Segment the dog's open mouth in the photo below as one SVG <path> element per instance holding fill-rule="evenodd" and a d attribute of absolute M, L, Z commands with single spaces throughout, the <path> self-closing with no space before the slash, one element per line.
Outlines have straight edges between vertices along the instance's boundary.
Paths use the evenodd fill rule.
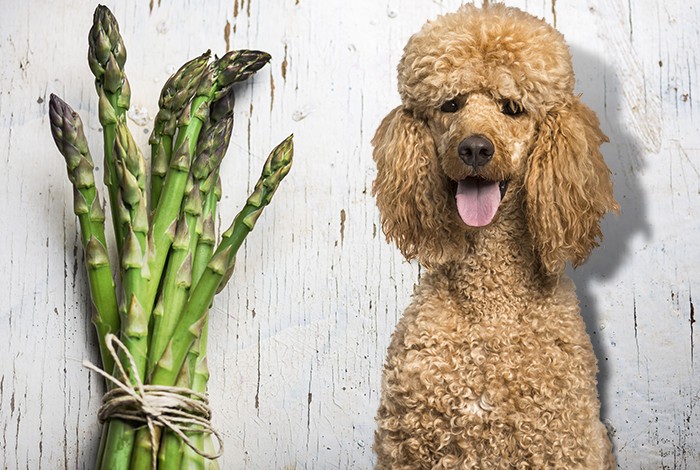
<path fill-rule="evenodd" d="M 507 191 L 508 181 L 492 181 L 479 177 L 468 177 L 457 182 L 456 196 L 456 202 L 459 215 L 463 222 L 467 225 L 473 227 L 482 227 L 491 223 L 495 216 L 501 201 Z"/>

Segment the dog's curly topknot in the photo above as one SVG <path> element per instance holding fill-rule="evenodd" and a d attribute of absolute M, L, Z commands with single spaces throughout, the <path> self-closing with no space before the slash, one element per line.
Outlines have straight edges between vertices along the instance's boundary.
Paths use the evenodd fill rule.
<path fill-rule="evenodd" d="M 450 97 L 480 89 L 489 91 L 496 85 L 518 95 L 526 109 L 531 111 L 563 102 L 573 93 L 574 77 L 570 54 L 562 34 L 543 21 L 517 9 L 494 3 L 483 10 L 467 3 L 458 12 L 444 15 L 425 24 L 421 30 L 409 39 L 398 67 L 399 91 L 406 108 L 419 112 L 435 107 Z"/>

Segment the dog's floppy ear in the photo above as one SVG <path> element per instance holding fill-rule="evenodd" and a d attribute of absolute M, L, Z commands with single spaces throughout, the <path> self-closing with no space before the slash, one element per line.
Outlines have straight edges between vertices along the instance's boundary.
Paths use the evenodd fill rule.
<path fill-rule="evenodd" d="M 607 211 L 616 211 L 620 208 L 614 198 L 610 174 L 600 151 L 600 145 L 608 140 L 601 130 L 596 114 L 574 97 L 571 101 L 550 111 L 540 126 L 525 178 L 526 204 L 529 228 L 544 269 L 552 273 L 560 273 L 568 260 L 576 266 L 583 262 L 602 237 L 599 221 Z"/>
<path fill-rule="evenodd" d="M 412 112 L 400 106 L 390 112 L 382 121 L 372 141 L 374 159 L 377 166 L 377 175 L 372 189 L 380 212 L 383 231 L 389 240 L 393 240 L 406 258 L 411 259 L 418 256 L 421 262 L 426 262 L 442 250 L 438 243 L 439 233 L 445 229 L 439 221 L 437 211 L 445 208 L 447 202 L 440 200 L 440 195 L 445 191 L 435 191 L 445 184 L 436 177 L 439 173 L 435 145 L 425 122 L 414 117 Z"/>

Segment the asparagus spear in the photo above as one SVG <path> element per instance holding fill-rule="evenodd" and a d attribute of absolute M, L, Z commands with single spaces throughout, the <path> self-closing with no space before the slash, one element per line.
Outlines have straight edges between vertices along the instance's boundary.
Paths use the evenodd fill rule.
<path fill-rule="evenodd" d="M 71 107 L 58 97 L 50 94 L 49 113 L 53 139 L 66 161 L 69 178 L 74 188 L 74 211 L 78 218 L 81 229 L 81 239 L 86 255 L 86 264 L 91 297 L 94 308 L 92 320 L 97 332 L 103 368 L 113 370 L 114 362 L 106 348 L 104 338 L 109 333 L 116 333 L 119 329 L 119 318 L 114 284 L 105 239 L 105 217 L 95 185 L 93 170 L 94 166 L 83 130 L 83 125 L 79 116 Z"/>
<path fill-rule="evenodd" d="M 166 235 L 168 228 L 176 223 L 198 137 L 209 112 L 209 105 L 216 98 L 228 92 L 227 87 L 238 81 L 244 80 L 268 62 L 270 57 L 267 53 L 255 51 L 232 51 L 210 65 L 207 73 L 201 81 L 190 108 L 191 119 L 186 127 L 178 134 L 175 146 L 176 150 L 165 180 L 161 196 L 154 212 L 149 241 L 153 251 L 149 264 L 152 280 L 149 284 L 146 299 L 146 305 L 152 305 L 155 299 L 164 265 L 173 239 Z"/>
<path fill-rule="evenodd" d="M 88 35 L 88 62 L 95 79 L 95 85 L 99 100 L 99 117 L 103 130 L 104 152 L 104 181 L 108 191 L 118 255 L 124 263 L 124 251 L 123 247 L 128 235 L 125 231 L 128 217 L 120 204 L 120 189 L 114 155 L 118 122 L 125 124 L 125 115 L 130 103 L 130 87 L 124 71 L 126 52 L 116 19 L 107 7 L 99 5 L 94 12 L 93 24 Z M 118 444 L 122 441 L 129 441 L 133 439 L 133 430 L 124 421 L 114 420 L 103 434 L 104 446 L 101 444 L 102 453 L 98 458 L 102 468 L 116 469 L 127 468 L 130 451 L 130 446 Z M 135 305 L 133 310 L 129 308 L 132 318 L 137 317 L 139 312 Z"/>
<path fill-rule="evenodd" d="M 199 238 L 194 254 L 192 274 L 192 282 L 195 286 L 200 278 L 213 254 L 216 241 L 214 222 L 216 211 L 216 205 L 221 197 L 221 183 L 218 166 L 211 164 L 224 157 L 215 155 L 211 158 L 206 158 L 203 150 L 195 163 L 193 170 L 196 174 L 205 173 L 207 167 L 217 167 L 204 180 L 200 187 L 204 202 L 202 215 L 203 219 L 202 232 Z M 234 99 L 233 92 L 223 98 L 225 99 L 215 102 L 211 112 L 213 120 L 233 123 L 232 119 Z M 219 148 L 227 149 L 231 135 L 231 129 L 224 134 L 225 138 L 224 144 Z M 209 147 L 206 143 L 203 147 Z"/>
<path fill-rule="evenodd" d="M 211 104 L 210 118 L 200 135 L 197 147 L 197 156 L 192 166 L 191 181 L 181 212 L 182 213 L 168 263 L 161 298 L 163 304 L 162 315 L 155 316 L 149 351 L 148 373 L 163 353 L 179 317 L 182 307 L 187 299 L 191 282 L 193 259 L 203 227 L 202 212 L 202 202 L 214 188 L 210 182 L 214 169 L 218 168 L 226 152 L 232 132 L 234 99 L 232 91 Z"/>
<path fill-rule="evenodd" d="M 150 277 L 147 260 L 147 236 L 149 228 L 147 210 L 146 185 L 146 166 L 142 155 L 124 122 L 117 125 L 117 137 L 115 143 L 115 171 L 119 185 L 119 200 L 117 201 L 126 237 L 123 251 L 122 264 L 124 275 L 124 304 L 121 309 L 122 317 L 122 340 L 134 358 L 139 376 L 144 378 L 148 343 L 148 325 L 150 305 L 145 303 L 145 293 Z"/>
<path fill-rule="evenodd" d="M 118 181 L 115 172 L 113 154 L 117 121 L 125 121 L 125 114 L 129 107 L 130 101 L 130 87 L 123 69 L 126 61 L 126 52 L 116 19 L 107 7 L 99 5 L 94 12 L 93 23 L 88 36 L 88 62 L 95 79 L 95 85 L 99 100 L 99 114 L 100 122 L 103 128 L 104 152 L 104 181 L 108 190 L 111 211 L 114 221 L 119 219 L 117 203 L 118 199 Z M 125 237 L 122 224 L 114 224 L 115 235 L 118 252 L 120 259 L 122 255 L 122 248 Z"/>
<path fill-rule="evenodd" d="M 147 244 L 148 224 L 146 189 L 146 168 L 144 159 L 127 128 L 124 120 L 117 123 L 114 156 L 114 172 L 117 177 L 118 189 L 116 203 L 119 219 L 115 224 L 120 223 L 126 236 L 124 243 L 122 258 L 124 300 L 120 310 L 121 318 L 121 338 L 133 358 L 137 370 L 129 370 L 132 382 L 136 373 L 143 379 L 145 373 L 148 344 L 149 319 L 151 306 L 145 300 L 150 274 L 148 270 L 148 248 Z M 129 423 L 116 419 L 109 422 L 106 441 L 101 461 L 103 469 L 128 468 L 134 436 L 134 429 Z M 122 363 L 127 363 L 122 355 Z"/>
<path fill-rule="evenodd" d="M 213 253 L 215 241 L 213 218 L 215 214 L 216 204 L 221 196 L 221 183 L 217 170 L 210 172 L 202 186 L 202 193 L 205 200 L 203 212 L 204 219 L 203 234 L 197 244 L 192 272 L 192 283 L 196 285 Z M 169 431 L 164 437 L 163 452 L 163 469 L 184 470 L 205 469 L 211 460 L 205 461 L 205 458 L 186 446 Z M 191 370 L 192 379 L 189 386 L 194 392 L 205 393 L 209 376 L 206 354 L 208 334 L 208 311 L 204 316 L 201 335 L 190 348 L 187 367 Z M 193 167 L 193 173 L 202 177 L 212 168 L 219 168 L 217 149 L 212 152 L 213 156 L 209 157 L 209 149 L 216 148 L 206 138 L 200 142 L 202 149 Z M 232 92 L 211 105 L 211 121 L 232 123 L 235 98 Z M 208 445 L 212 436 L 197 432 L 188 434 L 197 449 L 205 449 L 205 438 Z M 221 148 L 227 148 L 231 133 L 230 127 L 224 132 L 225 140 Z M 206 449 L 212 452 L 213 445 Z M 211 134 L 219 134 L 215 129 Z"/>
<path fill-rule="evenodd" d="M 173 138 L 175 134 L 178 117 L 191 100 L 204 73 L 210 57 L 210 50 L 186 63 L 168 79 L 162 90 L 159 101 L 159 110 L 154 121 L 154 128 L 149 141 L 152 150 L 151 167 L 151 212 L 155 209 L 159 200 L 162 187 L 172 155 Z"/>
<path fill-rule="evenodd" d="M 180 313 L 188 297 L 192 276 L 193 257 L 196 251 L 203 226 L 202 211 L 202 199 L 211 199 L 210 193 L 216 196 L 216 186 L 213 182 L 218 176 L 218 168 L 227 150 L 231 135 L 233 123 L 234 93 L 230 86 L 225 94 L 218 93 L 210 105 L 208 117 L 199 137 L 194 161 L 191 169 L 188 193 L 183 204 L 177 232 L 168 261 L 164 283 L 159 304 L 163 307 L 155 310 L 149 353 L 148 373 L 162 355 L 180 317 Z M 159 454 L 165 468 L 177 469 L 182 455 L 180 439 L 168 431 L 163 439 L 165 445 Z M 136 440 L 139 447 L 150 449 L 151 441 L 143 434 Z M 209 251 L 209 258 L 201 259 L 199 264 L 206 264 L 211 256 Z M 151 453 L 139 452 L 144 458 Z M 207 233 L 207 237 L 214 237 Z"/>
<path fill-rule="evenodd" d="M 166 430 L 162 438 L 158 458 L 158 469 L 163 470 L 179 470 L 183 468 L 195 468 L 200 464 L 203 469 L 204 459 L 193 451 L 173 432 Z M 187 363 L 183 366 L 176 382 L 177 386 L 187 387 L 196 392 L 205 393 L 208 376 L 208 370 L 205 365 L 195 370 L 200 353 L 206 350 L 206 336 L 203 330 L 202 335 L 197 339 L 188 353 Z M 196 448 L 204 450 L 202 432 L 185 432 Z M 189 452 L 192 456 L 189 461 L 182 458 Z"/>
<path fill-rule="evenodd" d="M 262 174 L 247 202 L 230 227 L 222 236 L 222 241 L 207 265 L 197 285 L 191 290 L 189 299 L 185 305 L 172 337 L 163 355 L 157 363 L 150 380 L 152 385 L 174 385 L 184 364 L 187 355 L 196 339 L 201 336 L 205 315 L 226 274 L 233 269 L 236 254 L 247 234 L 252 230 L 264 207 L 268 205 L 278 186 L 291 167 L 293 146 L 291 135 L 272 151 L 264 166 Z M 141 430 L 137 435 L 138 446 L 132 458 L 132 469 L 145 468 L 150 464 L 151 449 L 146 440 L 147 430 Z"/>
<path fill-rule="evenodd" d="M 221 189 L 218 171 L 214 171 L 201 186 L 201 193 L 206 194 L 203 212 L 204 219 L 203 230 L 198 240 L 194 253 L 195 257 L 192 263 L 192 270 L 191 283 L 196 285 L 213 253 L 216 242 L 213 219 L 215 214 L 216 202 L 221 198 Z M 159 454 L 159 465 L 164 470 L 168 470 L 204 468 L 205 459 L 186 446 L 173 432 L 166 431 Z M 208 325 L 208 314 L 206 314 L 200 337 L 195 342 L 188 353 L 187 368 L 190 372 L 191 381 L 187 386 L 196 392 L 205 393 L 209 374 L 206 362 L 206 352 Z M 187 433 L 197 448 L 203 449 L 204 437 L 202 433 Z M 184 456 L 188 457 L 183 461 Z"/>
<path fill-rule="evenodd" d="M 233 122 L 233 93 L 229 92 L 220 99 L 213 102 L 211 107 L 210 119 L 202 131 L 197 146 L 197 156 L 193 165 L 188 192 L 181 210 L 181 218 L 168 262 L 161 299 L 163 308 L 156 311 L 149 350 L 148 373 L 163 353 L 178 320 L 182 307 L 187 299 L 191 283 L 193 259 L 203 227 L 202 212 L 202 199 L 206 199 L 214 189 L 211 180 L 216 177 L 214 170 L 218 168 L 226 152 L 230 140 Z"/>
<path fill-rule="evenodd" d="M 198 184 L 190 183 L 190 188 L 183 204 L 183 212 L 180 216 L 178 223 L 158 304 L 159 308 L 154 309 L 152 323 L 152 329 L 148 351 L 147 376 L 150 374 L 156 361 L 163 353 L 173 329 L 178 319 L 182 307 L 187 299 L 191 282 L 192 260 L 192 250 L 196 245 L 201 226 L 200 218 L 202 209 L 201 199 Z"/>
<path fill-rule="evenodd" d="M 227 231 L 222 236 L 222 240 L 196 286 L 191 291 L 189 300 L 183 309 L 183 313 L 165 353 L 159 361 L 151 378 L 151 384 L 170 385 L 175 381 L 190 347 L 194 341 L 201 333 L 202 319 L 227 272 L 233 269 L 235 256 L 246 236 L 253 228 L 263 210 L 269 203 L 284 176 L 288 173 L 292 163 L 293 147 L 292 136 L 289 136 L 273 150 L 266 162 L 261 176 L 243 208 Z"/>
<path fill-rule="evenodd" d="M 177 380 L 182 370 L 187 355 L 196 339 L 201 336 L 205 315 L 224 277 L 233 267 L 236 254 L 246 236 L 253 228 L 264 207 L 269 203 L 280 182 L 289 171 L 291 165 L 293 150 L 292 135 L 274 149 L 266 161 L 263 172 L 247 202 L 230 227 L 224 234 L 221 242 L 185 305 L 172 337 L 163 355 L 157 363 L 150 380 L 152 385 L 173 385 Z M 131 469 L 148 468 L 151 464 L 150 437 L 144 429 L 137 434 L 136 440 L 139 445 L 135 448 Z M 156 441 L 161 437 L 157 430 Z"/>
<path fill-rule="evenodd" d="M 267 63 L 270 58 L 269 54 L 257 51 L 232 51 L 210 65 L 199 85 L 189 109 L 189 119 L 180 119 L 186 123 L 179 131 L 174 147 L 176 151 L 165 180 L 160 198 L 153 215 L 153 220 L 149 237 L 150 256 L 149 271 L 152 276 L 146 296 L 146 305 L 152 305 L 158 290 L 159 282 L 173 239 L 162 234 L 167 227 L 172 227 L 176 222 L 195 150 L 203 125 L 209 119 L 211 103 L 219 102 L 228 95 L 233 84 L 246 79 Z M 146 469 L 151 466 L 152 452 L 150 440 L 145 437 L 147 430 L 140 430 L 136 438 L 138 445 L 134 450 L 131 461 L 132 468 L 137 469 L 141 468 Z M 215 115 L 221 114 L 219 106 L 214 106 Z"/>
<path fill-rule="evenodd" d="M 196 285 L 204 271 L 213 254 L 216 243 L 216 237 L 214 219 L 216 215 L 216 205 L 221 197 L 221 182 L 218 170 L 207 179 L 202 187 L 203 190 L 213 185 L 213 190 L 206 190 L 206 195 L 203 207 L 203 218 L 202 233 L 199 238 L 198 242 L 194 255 L 192 273 L 192 284 Z"/>
<path fill-rule="evenodd" d="M 216 241 L 213 221 L 216 213 L 216 205 L 221 197 L 221 182 L 217 171 L 215 187 L 207 196 L 204 207 L 204 216 L 203 233 L 199 241 L 195 254 L 195 260 L 193 264 L 192 283 L 196 285 L 204 271 L 213 253 Z M 195 361 L 192 382 L 189 387 L 196 392 L 205 393 L 209 376 L 209 372 L 206 351 L 209 320 L 207 311 L 198 344 L 192 346 L 198 348 L 198 355 L 190 359 Z M 184 452 L 181 470 L 202 469 L 219 469 L 217 460 L 209 460 L 197 454 L 188 447 L 184 446 Z M 209 453 L 213 453 L 214 449 L 211 435 L 205 435 L 201 433 L 196 433 L 191 437 L 196 448 L 202 448 Z"/>
<path fill-rule="evenodd" d="M 207 343 L 208 339 L 208 313 L 205 313 L 201 335 L 195 342 L 192 348 L 195 352 L 190 354 L 188 367 L 192 370 L 192 378 L 189 386 L 193 391 L 205 394 L 209 377 L 209 372 L 206 354 Z M 195 452 L 187 446 L 183 446 L 184 450 L 182 460 L 181 470 L 187 470 L 202 469 L 206 468 L 206 463 L 205 458 Z M 212 436 L 206 436 L 202 433 L 192 433 L 190 437 L 197 448 L 207 450 L 205 444 L 205 439 Z"/>

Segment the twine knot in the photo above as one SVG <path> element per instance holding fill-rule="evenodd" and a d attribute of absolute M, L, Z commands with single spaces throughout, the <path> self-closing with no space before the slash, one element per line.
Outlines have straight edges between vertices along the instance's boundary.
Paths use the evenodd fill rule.
<path fill-rule="evenodd" d="M 188 388 L 156 385 L 144 385 L 138 373 L 133 357 L 124 344 L 113 334 L 108 334 L 105 338 L 106 346 L 114 360 L 123 380 L 120 380 L 85 359 L 83 366 L 101 375 L 116 386 L 104 394 L 102 399 L 103 403 L 98 412 L 98 418 L 101 424 L 111 419 L 120 419 L 145 423 L 149 430 L 152 452 L 152 468 L 157 469 L 157 457 L 156 426 L 166 428 L 174 433 L 197 454 L 208 459 L 215 459 L 223 455 L 223 441 L 221 436 L 211 425 L 211 411 L 207 394 L 196 392 Z M 218 439 L 218 452 L 210 453 L 198 448 L 186 434 L 186 432 L 212 434 Z M 115 345 L 119 348 L 130 365 L 135 384 L 131 382 L 120 357 L 116 350 Z"/>

